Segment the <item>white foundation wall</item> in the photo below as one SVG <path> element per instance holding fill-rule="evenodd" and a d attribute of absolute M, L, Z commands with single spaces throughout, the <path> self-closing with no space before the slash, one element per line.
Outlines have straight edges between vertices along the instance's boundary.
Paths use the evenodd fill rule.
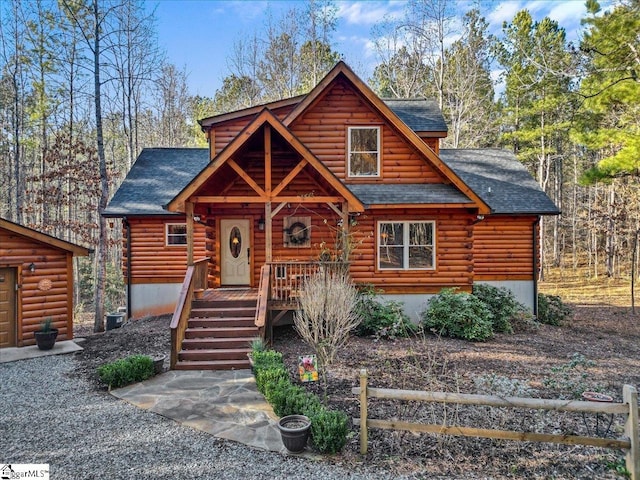
<path fill-rule="evenodd" d="M 180 283 L 170 283 L 166 284 L 135 284 L 131 285 L 131 314 L 132 318 L 139 318 L 148 315 L 160 315 L 173 313 L 177 302 L 182 284 Z"/>
<path fill-rule="evenodd" d="M 426 307 L 428 300 L 436 294 L 380 294 L 381 298 L 388 301 L 398 301 L 403 303 L 405 311 L 412 321 L 416 322 L 420 321 L 420 314 Z M 504 287 L 512 291 L 519 302 L 533 312 L 534 302 L 534 281 L 484 281 L 479 283 L 491 285 L 499 288 Z"/>

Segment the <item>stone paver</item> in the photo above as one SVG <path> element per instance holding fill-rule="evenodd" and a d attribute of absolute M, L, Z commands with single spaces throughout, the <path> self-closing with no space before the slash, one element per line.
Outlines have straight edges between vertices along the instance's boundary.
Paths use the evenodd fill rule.
<path fill-rule="evenodd" d="M 55 355 L 73 353 L 84 349 L 81 347 L 72 340 L 67 340 L 65 341 L 57 341 L 52 349 L 48 350 L 40 350 L 37 346 L 15 347 L 4 348 L 0 349 L 0 363 L 6 363 L 51 355 Z"/>
<path fill-rule="evenodd" d="M 232 370 L 230 371 L 169 371 L 143 382 L 112 391 L 111 394 L 139 407 L 159 414 L 196 429 L 204 431 L 217 437 L 235 441 L 266 450 L 286 453 L 277 426 L 278 418 L 261 394 L 257 391 L 253 374 L 248 370 Z"/>

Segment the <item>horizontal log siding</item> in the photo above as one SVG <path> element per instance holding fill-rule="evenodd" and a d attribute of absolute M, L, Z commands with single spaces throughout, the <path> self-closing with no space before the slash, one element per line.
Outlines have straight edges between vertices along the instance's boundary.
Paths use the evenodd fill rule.
<path fill-rule="evenodd" d="M 462 210 L 441 210 L 431 211 L 398 209 L 393 211 L 369 211 L 357 218 L 357 226 L 352 228 L 354 242 L 356 247 L 351 256 L 351 271 L 354 281 L 361 283 L 368 283 L 393 293 L 409 292 L 416 293 L 437 291 L 441 288 L 454 286 L 467 287 L 473 283 L 473 231 L 470 223 L 474 217 Z M 413 221 L 411 220 L 436 221 L 436 270 L 403 271 L 395 270 L 377 270 L 376 233 L 377 221 Z"/>
<path fill-rule="evenodd" d="M 18 302 L 16 309 L 18 313 L 17 342 L 18 346 L 35 345 L 33 332 L 40 329 L 40 325 L 46 317 L 52 317 L 53 327 L 59 329 L 58 340 L 73 339 L 73 284 L 72 253 L 57 249 L 48 245 L 0 228 L 0 267 L 21 267 L 21 274 L 17 279 L 19 287 Z M 51 289 L 44 291 L 38 289 L 38 283 L 45 279 L 51 281 Z M 32 274 L 28 268 L 31 263 L 35 264 L 36 270 Z"/>
<path fill-rule="evenodd" d="M 377 181 L 387 181 L 395 183 L 443 183 L 442 179 L 425 160 L 416 153 L 389 124 L 383 123 L 381 117 L 365 103 L 346 82 L 340 81 L 316 104 L 295 121 L 291 128 L 294 133 L 338 178 L 348 181 L 363 181 L 346 179 L 347 151 L 347 126 L 382 126 L 382 177 Z M 370 182 L 375 180 L 366 179 Z"/>
<path fill-rule="evenodd" d="M 474 226 L 474 238 L 475 276 L 477 280 L 533 279 L 533 227 L 536 217 L 511 217 L 489 216 Z"/>
<path fill-rule="evenodd" d="M 254 116 L 245 116 L 217 124 L 209 133 L 209 141 L 213 137 L 214 141 L 213 143 L 215 150 L 212 155 L 217 154 L 236 137 L 245 126 L 253 120 Z M 281 121 L 291 112 L 295 105 L 284 107 L 277 109 L 271 111 Z"/>
<path fill-rule="evenodd" d="M 166 235 L 165 224 L 170 223 L 186 223 L 184 218 L 169 219 L 143 218 L 128 218 L 131 230 L 131 271 L 132 283 L 180 283 L 184 280 L 187 264 L 187 246 L 166 246 Z M 197 222 L 194 227 L 194 259 L 206 257 L 205 240 L 205 227 Z M 125 240 L 123 251 L 123 274 L 127 279 L 127 257 L 129 253 Z"/>

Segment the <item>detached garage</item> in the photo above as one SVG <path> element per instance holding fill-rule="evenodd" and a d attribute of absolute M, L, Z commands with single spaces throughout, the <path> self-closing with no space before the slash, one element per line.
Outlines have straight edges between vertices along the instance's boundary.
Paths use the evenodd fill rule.
<path fill-rule="evenodd" d="M 34 332 L 40 329 L 40 324 L 50 316 L 54 327 L 59 330 L 58 340 L 69 340 L 73 338 L 73 256 L 88 256 L 91 250 L 0 218 L 0 348 L 35 345 Z"/>

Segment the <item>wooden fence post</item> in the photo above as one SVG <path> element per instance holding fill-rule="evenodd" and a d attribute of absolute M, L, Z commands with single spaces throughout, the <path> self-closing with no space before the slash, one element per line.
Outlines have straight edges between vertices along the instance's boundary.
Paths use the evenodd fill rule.
<path fill-rule="evenodd" d="M 631 480 L 640 480 L 640 446 L 639 431 L 638 396 L 636 388 L 630 385 L 624 385 L 623 390 L 623 402 L 627 404 L 629 408 L 629 413 L 625 425 L 625 434 L 629 439 L 630 447 L 626 455 L 626 467 L 631 475 Z"/>
<path fill-rule="evenodd" d="M 368 444 L 367 415 L 367 369 L 361 369 L 360 374 L 360 453 L 363 455 L 367 454 Z"/>

